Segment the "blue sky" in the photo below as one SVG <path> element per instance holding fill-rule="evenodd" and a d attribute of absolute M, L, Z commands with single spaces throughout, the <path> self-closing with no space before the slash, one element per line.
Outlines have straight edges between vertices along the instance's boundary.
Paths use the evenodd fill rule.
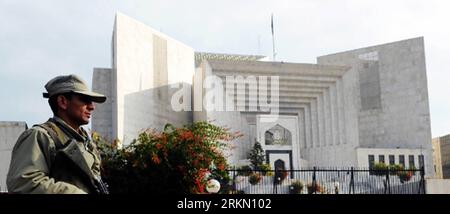
<path fill-rule="evenodd" d="M 44 121 L 52 114 L 42 94 L 45 82 L 57 75 L 74 73 L 78 74 L 91 84 L 93 67 L 110 67 L 110 46 L 115 12 L 119 11 L 140 21 L 200 51 L 246 54 L 258 54 L 271 56 L 270 14 L 274 12 L 274 19 L 277 51 L 277 60 L 296 62 L 314 63 L 317 56 L 421 36 L 425 36 L 426 57 L 432 133 L 433 137 L 450 134 L 450 102 L 449 98 L 450 66 L 449 62 L 450 50 L 450 29 L 447 24 L 450 19 L 450 1 L 442 0 L 380 0 L 376 1 L 354 0 L 279 0 L 275 1 L 263 0 L 217 0 L 165 1 L 139 0 L 82 0 L 72 1 L 50 0 L 0 0 L 0 101 L 0 121 L 25 121 L 30 125 Z"/>

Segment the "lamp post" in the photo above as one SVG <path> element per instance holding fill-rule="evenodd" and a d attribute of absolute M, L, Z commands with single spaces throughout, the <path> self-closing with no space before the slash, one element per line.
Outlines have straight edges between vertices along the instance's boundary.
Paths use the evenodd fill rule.
<path fill-rule="evenodd" d="M 215 179 L 212 179 L 208 180 L 206 187 L 207 192 L 214 194 L 219 192 L 220 188 L 221 187 L 220 182 Z"/>
<path fill-rule="evenodd" d="M 339 194 L 339 182 L 335 181 L 337 182 L 334 182 L 335 194 Z"/>

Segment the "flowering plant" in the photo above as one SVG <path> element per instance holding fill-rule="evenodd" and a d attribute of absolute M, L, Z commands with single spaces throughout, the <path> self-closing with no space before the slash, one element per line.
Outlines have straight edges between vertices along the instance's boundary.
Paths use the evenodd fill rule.
<path fill-rule="evenodd" d="M 371 174 L 379 176 L 383 176 L 386 175 L 389 169 L 389 166 L 384 163 L 376 163 L 371 169 Z"/>
<path fill-rule="evenodd" d="M 261 181 L 262 177 L 260 173 L 254 173 L 250 175 L 249 180 L 250 184 L 255 185 L 259 183 Z"/>
<path fill-rule="evenodd" d="M 207 181 L 213 178 L 219 181 L 222 187 L 226 187 L 229 181 L 229 177 L 227 172 L 228 164 L 222 151 L 228 147 L 227 142 L 234 140 L 241 135 L 238 133 L 231 133 L 227 129 L 213 125 L 207 122 L 198 122 L 191 125 L 180 128 L 167 124 L 162 132 L 150 130 L 141 133 L 130 145 L 126 146 L 122 149 L 112 149 L 105 146 L 100 150 L 102 154 L 102 174 L 104 178 L 109 185 L 112 193 L 136 193 L 141 192 L 159 194 L 166 194 L 205 193 Z M 226 188 L 222 188 L 221 192 L 227 191 Z M 102 143 L 97 140 L 98 145 Z"/>
<path fill-rule="evenodd" d="M 275 170 L 275 174 L 274 178 L 275 180 L 274 179 L 275 184 L 279 184 L 283 182 L 288 175 L 288 171 L 280 169 L 279 170 Z"/>
<path fill-rule="evenodd" d="M 260 167 L 261 171 L 264 176 L 274 176 L 274 172 L 272 170 L 270 165 L 268 164 L 262 164 Z"/>
<path fill-rule="evenodd" d="M 414 167 L 415 166 L 411 167 L 407 170 L 399 172 L 398 175 L 399 178 L 401 183 L 407 182 L 410 181 L 414 174 L 414 171 L 417 169 Z"/>
<path fill-rule="evenodd" d="M 320 183 L 316 182 L 315 183 L 311 183 L 307 184 L 307 188 L 308 194 L 321 193 L 325 193 L 326 191 L 325 189 Z"/>
<path fill-rule="evenodd" d="M 410 181 L 411 177 L 412 179 L 413 173 L 412 171 L 401 171 L 403 172 L 399 172 L 398 175 L 399 178 L 401 183 L 403 183 L 409 181 Z"/>
<path fill-rule="evenodd" d="M 301 194 L 304 187 L 304 186 L 303 182 L 299 180 L 294 180 L 296 181 L 293 181 L 289 187 L 289 190 L 290 194 Z"/>

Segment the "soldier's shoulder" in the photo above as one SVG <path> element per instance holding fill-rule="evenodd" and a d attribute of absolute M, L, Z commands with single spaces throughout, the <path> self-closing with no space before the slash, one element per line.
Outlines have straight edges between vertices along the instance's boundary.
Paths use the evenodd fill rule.
<path fill-rule="evenodd" d="M 45 129 L 45 123 L 41 123 L 43 124 L 36 124 L 32 126 L 29 130 L 31 130 L 31 132 L 41 133 L 45 133 L 49 132 Z"/>
<path fill-rule="evenodd" d="M 34 126 L 30 128 L 21 133 L 21 134 L 17 140 L 15 145 L 14 150 L 19 147 L 22 147 L 22 145 L 33 145 L 34 143 L 41 142 L 46 142 L 50 140 L 51 140 L 51 138 L 48 134 L 45 129 L 42 128 L 37 126 Z"/>
<path fill-rule="evenodd" d="M 24 131 L 19 138 L 19 139 L 23 138 L 22 139 L 26 138 L 30 136 L 33 136 L 41 138 L 50 138 L 50 137 L 47 130 L 41 126 L 43 125 L 41 124 L 36 124 L 38 125 L 34 125 L 30 128 Z"/>

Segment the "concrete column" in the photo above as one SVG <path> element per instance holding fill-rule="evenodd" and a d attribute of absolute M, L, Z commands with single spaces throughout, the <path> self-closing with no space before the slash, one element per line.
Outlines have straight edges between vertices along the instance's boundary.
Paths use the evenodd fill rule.
<path fill-rule="evenodd" d="M 316 98 L 315 100 L 311 102 L 311 110 L 312 134 L 312 141 L 311 148 L 315 148 L 320 146 L 319 131 L 319 127 L 318 106 L 318 102 Z"/>
<path fill-rule="evenodd" d="M 325 106 L 324 105 L 323 96 L 319 96 L 317 100 L 317 105 L 318 109 L 317 114 L 318 112 L 318 120 L 319 138 L 319 147 L 325 146 L 326 142 L 326 130 L 325 125 L 324 110 Z"/>
<path fill-rule="evenodd" d="M 345 127 L 345 118 L 344 105 L 343 94 L 342 79 L 339 79 L 336 83 L 336 88 L 337 94 L 336 92 L 337 112 L 337 116 L 339 131 L 339 142 L 337 145 L 345 144 L 346 142 L 345 138 L 346 134 Z"/>
<path fill-rule="evenodd" d="M 305 111 L 304 109 L 305 115 L 305 124 L 304 128 L 305 132 L 305 148 L 311 147 L 312 145 L 312 130 L 311 113 L 311 109 L 310 105 L 312 104 L 309 104 L 305 105 Z"/>
<path fill-rule="evenodd" d="M 330 95 L 332 112 L 331 116 L 333 131 L 333 145 L 338 145 L 339 143 L 339 134 L 340 136 L 338 121 L 338 111 L 337 98 L 336 100 L 337 95 L 337 91 L 336 84 L 334 84 L 330 86 Z"/>
<path fill-rule="evenodd" d="M 332 121 L 331 114 L 332 110 L 331 107 L 330 88 L 326 89 L 323 96 L 324 100 L 324 104 L 325 106 L 324 110 L 326 134 L 326 139 L 325 146 L 329 146 L 333 145 L 333 136 Z"/>

